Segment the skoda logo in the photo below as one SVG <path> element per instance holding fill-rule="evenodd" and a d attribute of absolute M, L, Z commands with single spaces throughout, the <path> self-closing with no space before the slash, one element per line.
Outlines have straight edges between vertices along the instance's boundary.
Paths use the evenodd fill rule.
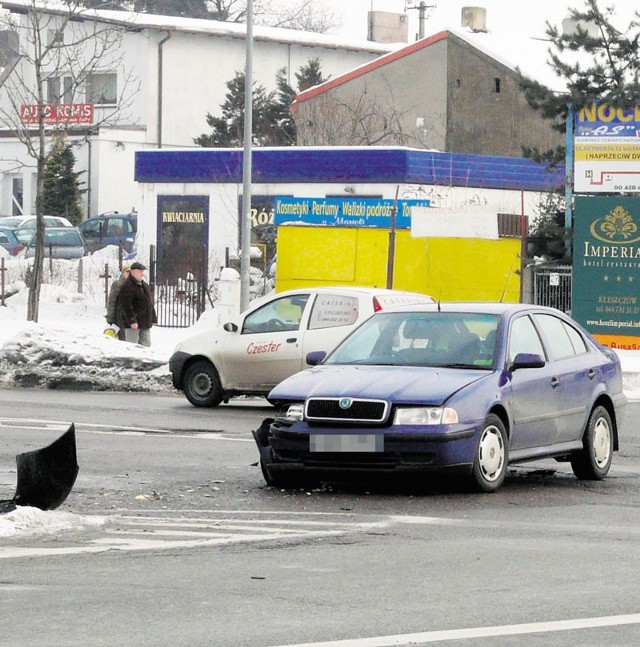
<path fill-rule="evenodd" d="M 350 408 L 352 404 L 352 400 L 349 398 L 343 398 L 339 401 L 339 405 L 341 409 L 348 409 Z"/>

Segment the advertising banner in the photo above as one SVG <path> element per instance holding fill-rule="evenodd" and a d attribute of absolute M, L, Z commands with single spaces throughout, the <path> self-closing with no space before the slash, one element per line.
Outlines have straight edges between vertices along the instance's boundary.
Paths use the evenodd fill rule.
<path fill-rule="evenodd" d="M 317 225 L 345 227 L 371 227 L 388 229 L 392 227 L 394 216 L 394 199 L 342 198 L 295 198 L 278 196 L 274 202 L 274 221 L 276 225 Z M 395 229 L 411 229 L 411 206 L 430 207 L 429 200 L 398 200 L 396 206 Z"/>
<path fill-rule="evenodd" d="M 575 152 L 574 189 L 576 193 L 620 193 L 640 191 L 640 106 L 626 110 L 605 105 L 595 105 L 583 109 L 576 115 L 575 132 Z"/>
<path fill-rule="evenodd" d="M 44 121 L 45 125 L 88 125 L 93 123 L 94 117 L 94 105 L 90 103 L 85 103 L 81 104 L 47 104 L 44 108 Z M 22 104 L 20 111 L 21 120 L 23 124 L 37 124 L 39 120 L 40 110 L 37 104 L 28 105 Z"/>
<path fill-rule="evenodd" d="M 628 197 L 578 196 L 575 203 L 574 220 L 573 270 L 572 293 L 572 316 L 596 337 L 602 343 L 612 348 L 639 350 L 640 344 L 640 198 Z"/>

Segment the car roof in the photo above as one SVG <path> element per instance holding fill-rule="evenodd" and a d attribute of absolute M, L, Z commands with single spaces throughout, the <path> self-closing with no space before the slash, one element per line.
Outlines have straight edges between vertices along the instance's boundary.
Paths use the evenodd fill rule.
<path fill-rule="evenodd" d="M 384 295 L 391 295 L 406 294 L 414 296 L 420 296 L 426 299 L 433 298 L 428 295 L 415 292 L 400 290 L 394 290 L 382 288 L 373 288 L 362 286 L 321 286 L 317 287 L 304 287 L 275 293 L 275 296 L 285 296 L 293 294 L 307 293 L 322 294 L 335 294 L 337 291 L 345 294 L 359 294 L 375 296 Z"/>
<path fill-rule="evenodd" d="M 428 312 L 438 311 L 456 313 L 474 313 L 504 315 L 505 314 L 514 314 L 520 312 L 548 312 L 568 316 L 557 309 L 533 304 L 494 302 L 442 302 L 431 304 L 410 304 L 406 306 L 390 308 L 385 312 L 419 312 L 423 311 Z"/>
<path fill-rule="evenodd" d="M 318 286 L 314 287 L 303 287 L 280 292 L 270 293 L 252 300 L 247 309 L 252 309 L 276 297 L 282 297 L 300 295 L 302 294 L 331 295 L 341 294 L 347 296 L 366 296 L 377 297 L 380 299 L 387 297 L 386 303 L 383 301 L 382 305 L 386 311 L 393 306 L 403 305 L 400 303 L 393 303 L 394 298 L 405 296 L 416 297 L 421 297 L 426 304 L 430 298 L 432 303 L 436 303 L 434 299 L 428 295 L 415 292 L 396 290 L 392 290 L 384 288 L 373 288 L 362 286 Z"/>

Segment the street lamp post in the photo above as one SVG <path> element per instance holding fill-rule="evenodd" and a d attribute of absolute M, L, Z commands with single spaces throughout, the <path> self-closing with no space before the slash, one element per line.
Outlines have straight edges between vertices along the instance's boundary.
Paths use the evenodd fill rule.
<path fill-rule="evenodd" d="M 244 131 L 243 162 L 243 185 L 241 223 L 240 296 L 240 308 L 241 312 L 247 309 L 250 298 L 251 224 L 252 151 L 252 69 L 253 47 L 253 0 L 247 0 L 246 56 L 245 79 Z"/>

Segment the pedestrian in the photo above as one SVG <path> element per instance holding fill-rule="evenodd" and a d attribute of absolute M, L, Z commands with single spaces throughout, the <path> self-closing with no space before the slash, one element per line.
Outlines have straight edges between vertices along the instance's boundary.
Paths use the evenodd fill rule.
<path fill-rule="evenodd" d="M 130 275 L 124 282 L 119 293 L 119 300 L 126 341 L 149 347 L 151 343 L 150 329 L 157 320 L 153 302 L 153 297 L 149 286 L 144 280 L 144 272 L 147 268 L 141 262 L 133 262 L 130 268 Z"/>
<path fill-rule="evenodd" d="M 126 279 L 129 277 L 131 264 L 128 263 L 122 266 L 121 275 L 118 279 L 113 282 L 109 291 L 106 314 L 107 324 L 118 326 L 117 339 L 124 341 L 125 336 L 119 297 L 120 290 Z"/>

